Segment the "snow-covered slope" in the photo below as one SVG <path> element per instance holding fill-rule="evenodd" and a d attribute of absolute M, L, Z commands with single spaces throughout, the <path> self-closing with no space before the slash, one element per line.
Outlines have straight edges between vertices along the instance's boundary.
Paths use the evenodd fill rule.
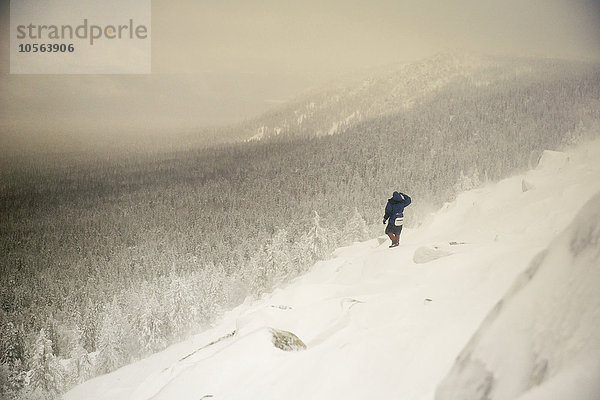
<path fill-rule="evenodd" d="M 252 137 L 248 140 L 258 140 L 283 134 L 331 135 L 343 133 L 362 121 L 409 109 L 423 101 L 426 96 L 460 78 L 472 80 L 477 86 L 484 86 L 493 81 L 504 79 L 506 74 L 512 75 L 530 73 L 519 64 L 530 65 L 523 60 L 515 64 L 513 60 L 503 60 L 491 57 L 461 54 L 439 54 L 430 58 L 420 61 L 367 72 L 361 77 L 341 79 L 322 90 L 308 93 L 296 100 L 262 116 L 256 120 L 249 123 L 252 127 Z"/>
<path fill-rule="evenodd" d="M 500 96 L 507 96 L 506 91 L 516 85 L 521 88 L 531 86 L 548 85 L 548 78 L 561 79 L 567 76 L 571 79 L 588 66 L 579 63 L 545 59 L 496 57 L 470 54 L 439 54 L 432 57 L 401 65 L 393 65 L 364 72 L 351 77 L 342 78 L 323 87 L 309 91 L 253 120 L 246 121 L 234 128 L 238 133 L 243 132 L 244 140 L 257 141 L 282 135 L 289 136 L 318 136 L 342 134 L 354 131 L 363 132 L 379 120 L 393 119 L 410 114 L 410 110 L 419 109 L 426 119 L 431 117 L 428 113 L 432 100 L 452 96 L 469 98 L 476 96 L 486 102 L 486 93 L 493 92 Z M 464 110 L 449 103 L 443 106 L 451 120 L 459 113 L 484 112 L 480 110 Z M 534 95 L 536 103 L 548 100 Z M 518 91 L 509 94 L 513 96 L 523 95 Z M 507 111 L 499 108 L 498 113 L 502 114 Z"/>
<path fill-rule="evenodd" d="M 450 373 L 439 387 L 436 399 L 485 399 L 558 400 L 563 399 L 594 400 L 600 398 L 600 193 L 597 193 L 585 206 L 566 231 L 562 232 L 550 245 L 547 250 L 539 254 L 527 270 L 522 273 L 505 296 L 497 303 L 471 341 L 460 355 Z"/>
<path fill-rule="evenodd" d="M 443 207 L 422 229 L 404 230 L 400 248 L 390 249 L 384 237 L 338 249 L 333 259 L 315 264 L 309 273 L 257 301 L 249 301 L 226 314 L 217 326 L 141 361 L 82 384 L 65 395 L 65 399 L 325 399 L 432 399 L 437 395 L 438 399 L 511 398 L 540 399 L 561 392 L 557 398 L 598 398 L 600 394 L 593 378 L 600 376 L 598 357 L 600 325 L 600 295 L 598 263 L 599 196 L 593 197 L 600 189 L 600 140 L 568 153 L 544 152 L 538 169 L 460 195 L 456 201 Z M 584 204 L 589 201 L 583 212 L 571 223 Z"/>

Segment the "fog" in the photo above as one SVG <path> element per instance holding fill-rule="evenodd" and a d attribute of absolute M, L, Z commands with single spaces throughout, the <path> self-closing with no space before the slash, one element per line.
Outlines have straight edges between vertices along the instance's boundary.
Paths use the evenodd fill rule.
<path fill-rule="evenodd" d="M 152 75 L 9 75 L 9 1 L 1 2 L 0 73 L 0 145 L 5 149 L 54 148 L 124 142 L 148 135 L 174 137 L 181 133 L 199 131 L 201 127 L 230 124 L 254 117 L 310 88 L 318 87 L 331 80 L 370 68 L 421 59 L 440 52 L 474 52 L 496 55 L 536 56 L 600 61 L 600 2 L 576 0 L 522 0 L 411 1 L 407 0 L 331 1 L 308 0 L 295 2 L 234 0 L 230 1 L 158 0 L 152 2 Z"/>

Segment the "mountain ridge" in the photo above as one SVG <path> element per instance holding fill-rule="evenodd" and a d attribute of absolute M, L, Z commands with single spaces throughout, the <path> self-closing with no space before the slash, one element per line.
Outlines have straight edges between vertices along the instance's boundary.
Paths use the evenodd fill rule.
<path fill-rule="evenodd" d="M 424 103 L 428 98 L 445 89 L 448 85 L 461 79 L 468 81 L 477 88 L 508 80 L 539 77 L 544 75 L 557 73 L 560 69 L 581 68 L 595 64 L 556 59 L 504 57 L 462 53 L 441 53 L 423 60 L 385 67 L 376 70 L 361 73 L 359 77 L 347 77 L 301 94 L 287 103 L 263 114 L 258 117 L 225 129 L 237 132 L 237 136 L 242 140 L 253 141 L 285 136 L 319 136 L 343 133 L 366 121 L 412 109 L 416 106 Z"/>

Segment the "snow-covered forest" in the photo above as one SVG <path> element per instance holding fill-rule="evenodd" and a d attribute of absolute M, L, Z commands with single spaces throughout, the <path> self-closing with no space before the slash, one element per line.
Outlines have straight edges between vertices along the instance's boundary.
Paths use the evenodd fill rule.
<path fill-rule="evenodd" d="M 7 399 L 53 398 L 78 383 L 146 356 L 204 329 L 246 298 L 256 298 L 307 271 L 317 260 L 327 259 L 335 248 L 379 235 L 385 202 L 394 189 L 411 194 L 414 204 L 406 211 L 408 227 L 416 227 L 445 202 L 461 192 L 514 174 L 536 164 L 544 149 L 557 150 L 597 135 L 600 118 L 600 68 L 596 65 L 547 60 L 488 61 L 478 68 L 455 65 L 450 73 L 444 58 L 427 61 L 427 71 L 441 78 L 423 88 L 418 82 L 431 82 L 421 66 L 405 67 L 393 78 L 402 80 L 400 100 L 389 100 L 395 93 L 372 89 L 367 102 L 358 103 L 347 89 L 310 96 L 295 104 L 239 128 L 239 138 L 256 140 L 179 151 L 115 157 L 22 159 L 2 160 L 0 207 L 2 211 L 0 243 L 0 392 Z M 336 110 L 299 118 L 297 109 L 334 98 Z M 258 128 L 270 126 L 271 134 L 255 137 Z M 283 120 L 301 122 L 276 131 Z M 340 129 L 330 132 L 335 121 L 346 121 Z"/>

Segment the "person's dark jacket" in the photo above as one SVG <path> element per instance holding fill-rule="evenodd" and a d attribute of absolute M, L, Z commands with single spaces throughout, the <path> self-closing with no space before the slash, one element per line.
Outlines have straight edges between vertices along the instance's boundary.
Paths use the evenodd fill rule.
<path fill-rule="evenodd" d="M 404 208 L 408 206 L 411 202 L 411 198 L 407 195 L 399 192 L 394 192 L 392 198 L 388 199 L 385 209 L 385 213 L 383 222 L 388 221 L 388 224 L 394 225 L 396 218 L 403 218 L 403 214 Z"/>

